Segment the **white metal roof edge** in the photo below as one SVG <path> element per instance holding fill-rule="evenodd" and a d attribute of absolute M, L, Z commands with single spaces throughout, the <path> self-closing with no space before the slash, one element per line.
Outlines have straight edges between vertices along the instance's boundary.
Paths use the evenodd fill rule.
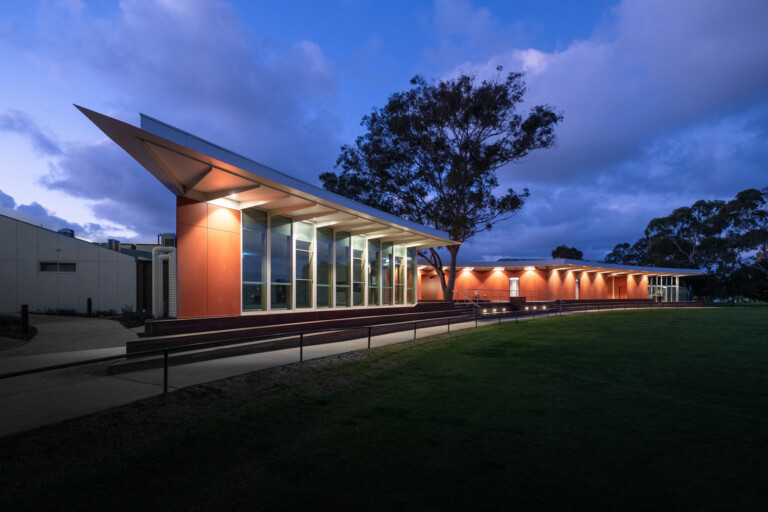
<path fill-rule="evenodd" d="M 257 175 L 322 199 L 390 223 L 396 224 L 422 233 L 434 237 L 450 241 L 448 233 L 401 218 L 328 191 L 271 168 L 230 150 L 140 112 L 141 124 L 141 129 L 175 143 Z"/>
<path fill-rule="evenodd" d="M 4 213 L 0 213 L 0 217 L 3 217 L 18 223 L 27 225 L 33 228 L 63 237 L 64 241 L 73 240 L 75 243 L 84 244 L 89 247 L 94 247 L 103 251 L 109 251 L 117 255 L 118 259 L 123 259 L 125 263 L 135 261 L 135 257 L 101 246 L 99 242 L 93 242 L 78 238 L 74 236 L 71 237 L 40 225 L 34 224 L 28 221 L 14 217 Z"/>

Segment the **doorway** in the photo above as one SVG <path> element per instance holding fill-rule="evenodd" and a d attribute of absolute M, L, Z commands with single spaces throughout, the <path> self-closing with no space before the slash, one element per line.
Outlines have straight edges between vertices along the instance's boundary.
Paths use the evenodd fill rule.
<path fill-rule="evenodd" d="M 509 279 L 509 293 L 510 297 L 519 297 L 520 290 L 519 285 L 519 279 L 518 277 L 514 277 Z"/>

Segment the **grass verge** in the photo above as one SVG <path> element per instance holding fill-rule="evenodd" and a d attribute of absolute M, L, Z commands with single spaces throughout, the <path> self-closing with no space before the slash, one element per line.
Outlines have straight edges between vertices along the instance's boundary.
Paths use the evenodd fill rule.
<path fill-rule="evenodd" d="M 49 508 L 206 510 L 213 509 L 424 509 L 459 510 L 492 508 L 667 510 L 768 510 L 765 476 L 768 472 L 768 374 L 768 310 L 705 310 L 617 312 L 568 316 L 499 325 L 360 353 L 359 357 L 329 365 L 303 364 L 204 385 L 84 418 L 0 439 L 0 498 L 4 510 Z"/>

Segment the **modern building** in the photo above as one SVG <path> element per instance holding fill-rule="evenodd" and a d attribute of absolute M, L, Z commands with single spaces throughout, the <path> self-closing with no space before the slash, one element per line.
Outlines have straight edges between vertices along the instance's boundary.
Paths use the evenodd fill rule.
<path fill-rule="evenodd" d="M 93 311 L 119 311 L 125 306 L 136 307 L 136 260 L 132 256 L 76 238 L 71 230 L 53 231 L 0 214 L 0 312 L 18 312 L 22 304 L 28 305 L 30 311 L 63 310 L 73 310 L 80 313 L 86 313 L 89 298 Z"/>
<path fill-rule="evenodd" d="M 446 233 L 408 221 L 334 194 L 282 173 L 142 114 L 140 128 L 83 108 L 77 107 L 94 123 L 152 174 L 176 196 L 177 209 L 176 226 L 176 289 L 177 317 L 183 318 L 272 313 L 304 310 L 414 304 L 418 301 L 419 272 L 417 266 L 417 249 L 454 244 Z"/>
<path fill-rule="evenodd" d="M 463 262 L 457 265 L 454 299 L 506 301 L 511 297 L 524 297 L 529 301 L 631 299 L 657 299 L 665 301 L 689 300 L 687 287 L 681 286 L 680 278 L 699 276 L 706 273 L 701 270 L 621 265 L 570 259 L 533 259 L 529 260 L 504 260 L 492 262 Z M 436 300 L 442 298 L 442 290 L 435 270 L 428 266 L 421 266 L 421 300 Z"/>
<path fill-rule="evenodd" d="M 417 265 L 417 250 L 455 244 L 445 232 L 419 225 L 337 195 L 270 168 L 172 126 L 142 114 L 140 128 L 78 106 L 82 113 L 135 159 L 176 196 L 176 237 L 175 282 L 168 290 L 180 318 L 212 317 L 360 307 L 413 305 L 419 300 L 441 300 L 441 288 L 433 269 Z M 646 298 L 662 291 L 666 300 L 681 300 L 678 277 L 701 273 L 687 270 L 631 267 L 570 260 L 534 260 L 462 264 L 456 283 L 456 293 L 470 298 L 493 295 L 500 299 L 526 295 L 531 300 L 606 298 Z"/>

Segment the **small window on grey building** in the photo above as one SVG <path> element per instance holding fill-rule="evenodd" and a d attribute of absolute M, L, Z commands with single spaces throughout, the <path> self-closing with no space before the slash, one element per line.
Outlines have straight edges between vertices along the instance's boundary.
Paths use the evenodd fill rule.
<path fill-rule="evenodd" d="M 40 271 L 43 272 L 70 272 L 68 273 L 76 272 L 76 263 L 70 262 L 40 262 Z"/>

